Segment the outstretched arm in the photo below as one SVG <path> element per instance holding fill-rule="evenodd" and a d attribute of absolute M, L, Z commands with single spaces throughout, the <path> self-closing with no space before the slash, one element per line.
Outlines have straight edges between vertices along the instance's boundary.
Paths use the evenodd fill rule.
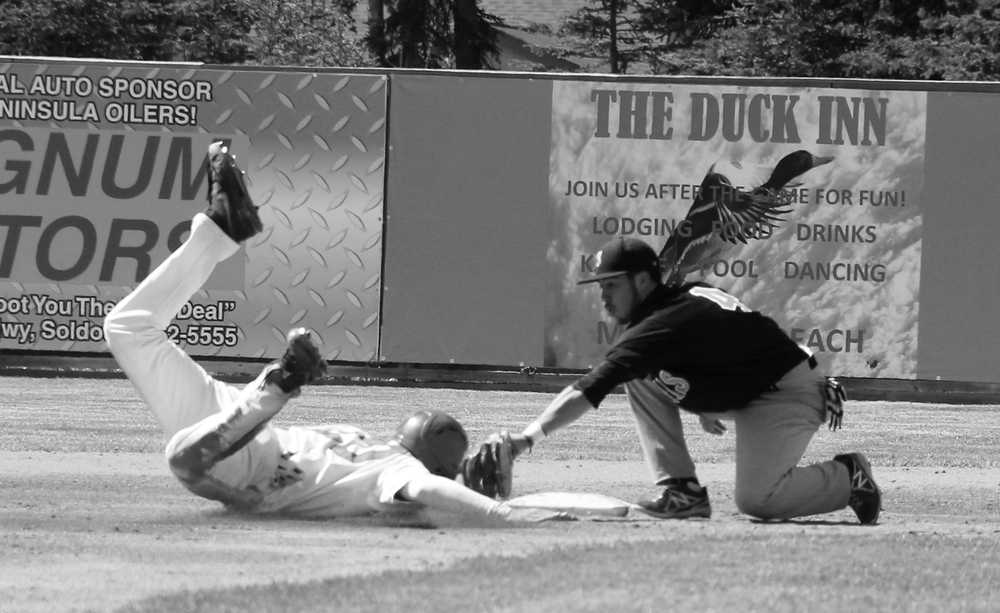
<path fill-rule="evenodd" d="M 564 388 L 532 423 L 528 425 L 520 435 L 511 435 L 515 450 L 515 455 L 531 447 L 556 430 L 565 426 L 575 421 L 594 407 L 583 393 L 571 385 Z"/>
<path fill-rule="evenodd" d="M 452 480 L 430 473 L 426 473 L 412 479 L 400 490 L 399 495 L 405 499 L 420 503 L 431 510 L 452 513 L 467 519 L 478 520 L 488 523 L 536 522 L 557 519 L 572 519 L 564 513 L 529 509 L 516 509 L 504 502 L 494 500 L 478 493 Z"/>
<path fill-rule="evenodd" d="M 472 454 L 463 459 L 461 471 L 463 480 L 466 486 L 490 498 L 498 496 L 504 498 L 510 495 L 512 483 L 512 460 L 526 450 L 531 448 L 552 432 L 575 421 L 595 406 L 589 397 L 574 384 L 563 388 L 535 420 L 518 435 L 503 431 L 492 435 Z"/>

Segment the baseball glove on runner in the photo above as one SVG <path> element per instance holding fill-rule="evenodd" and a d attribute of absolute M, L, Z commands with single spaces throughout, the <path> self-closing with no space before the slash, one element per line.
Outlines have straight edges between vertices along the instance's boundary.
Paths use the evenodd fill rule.
<path fill-rule="evenodd" d="M 465 485 L 471 489 L 488 497 L 505 499 L 510 496 L 512 485 L 512 468 L 514 456 L 512 441 L 508 432 L 504 431 L 492 435 L 473 453 L 463 458 L 460 470 Z"/>

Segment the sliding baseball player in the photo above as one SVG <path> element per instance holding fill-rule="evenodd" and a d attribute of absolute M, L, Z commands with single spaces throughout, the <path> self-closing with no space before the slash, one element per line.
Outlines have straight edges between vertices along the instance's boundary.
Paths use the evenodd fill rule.
<path fill-rule="evenodd" d="M 477 454 L 465 458 L 468 439 L 462 426 L 445 412 L 421 411 L 407 418 L 391 441 L 374 441 L 360 429 L 345 425 L 278 428 L 269 422 L 304 386 L 323 376 L 326 365 L 306 329 L 290 331 L 287 350 L 279 361 L 266 367 L 253 382 L 241 387 L 213 379 L 163 332 L 182 307 L 204 283 L 218 263 L 238 252 L 239 244 L 262 230 L 262 223 L 233 157 L 223 143 L 217 142 L 208 147 L 209 204 L 206 212 L 195 215 L 188 239 L 108 314 L 103 325 L 108 347 L 169 438 L 165 452 L 171 471 L 194 494 L 243 511 L 317 517 L 345 517 L 371 514 L 406 507 L 435 509 L 475 519 L 515 522 L 566 518 L 563 514 L 511 508 L 454 480 L 459 473 L 496 496 L 498 481 L 509 490 L 510 457 L 486 461 Z"/>

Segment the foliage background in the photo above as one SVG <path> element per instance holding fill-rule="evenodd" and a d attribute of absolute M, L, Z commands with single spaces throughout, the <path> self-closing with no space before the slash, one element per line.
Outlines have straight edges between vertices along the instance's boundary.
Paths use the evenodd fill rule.
<path fill-rule="evenodd" d="M 547 60 L 532 69 L 584 70 L 588 72 L 982 81 L 1000 78 L 1000 0 L 743 0 L 584 0 L 563 4 L 571 9 L 554 25 L 513 21 L 519 11 L 537 10 L 513 0 L 115 0 L 7 0 L 0 4 L 0 53 L 10 55 L 64 56 L 130 60 L 176 60 L 212 63 L 354 67 L 381 66 L 436 68 L 499 69 L 514 46 Z"/>

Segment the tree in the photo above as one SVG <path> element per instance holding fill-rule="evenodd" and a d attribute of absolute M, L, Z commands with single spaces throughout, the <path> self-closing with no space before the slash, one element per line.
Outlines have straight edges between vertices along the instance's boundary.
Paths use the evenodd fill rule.
<path fill-rule="evenodd" d="M 687 48 L 721 27 L 726 10 L 731 6 L 733 0 L 591 0 L 590 5 L 582 8 L 567 19 L 561 31 L 575 38 L 571 50 L 576 55 L 605 58 L 611 73 L 624 73 L 637 66 L 646 65 L 655 70 L 662 55 Z"/>
<path fill-rule="evenodd" d="M 494 66 L 498 51 L 496 43 L 498 19 L 482 10 L 475 0 L 369 0 L 369 30 L 366 40 L 369 49 L 382 66 L 433 68 L 490 68 Z"/>
<path fill-rule="evenodd" d="M 385 11 L 384 0 L 368 0 L 368 34 L 365 36 L 364 40 L 367 47 L 376 60 L 378 64 L 383 66 L 388 65 L 388 40 L 385 29 Z"/>
<path fill-rule="evenodd" d="M 175 58 L 177 45 L 175 38 L 177 23 L 175 4 L 174 0 L 132 0 L 118 2 L 120 36 L 118 40 L 126 48 L 116 53 L 112 51 L 104 57 L 112 57 L 118 59 L 156 60 L 171 60 Z"/>
<path fill-rule="evenodd" d="M 115 13 L 119 3 L 107 0 L 10 0 L 0 5 L 0 50 L 5 54 L 25 54 L 76 57 L 120 57 L 124 55 L 134 55 L 127 42 L 123 41 L 121 24 Z"/>
<path fill-rule="evenodd" d="M 636 4 L 638 18 L 636 27 L 641 31 L 648 33 L 653 40 L 654 46 L 646 50 L 651 51 L 657 48 L 669 48 L 687 46 L 709 37 L 726 23 L 725 15 L 732 5 L 732 0 L 645 0 Z"/>
<path fill-rule="evenodd" d="M 575 52 L 586 55 L 594 55 L 607 58 L 611 73 L 618 74 L 627 72 L 629 65 L 640 58 L 644 38 L 636 25 L 635 0 L 591 0 L 592 6 L 585 6 L 569 17 L 564 27 L 564 31 L 577 37 Z"/>
<path fill-rule="evenodd" d="M 358 35 L 351 13 L 354 3 L 337 4 L 307 0 L 258 0 L 252 7 L 251 12 L 253 24 L 247 43 L 248 59 L 250 63 L 269 65 L 326 66 L 344 66 L 351 67 L 372 65 L 374 61 Z"/>
<path fill-rule="evenodd" d="M 636 7 L 638 17 L 635 28 L 644 34 L 644 43 L 639 52 L 652 72 L 663 72 L 662 59 L 675 53 L 682 52 L 697 46 L 734 22 L 728 13 L 733 4 L 732 0 L 645 0 Z"/>
<path fill-rule="evenodd" d="M 351 66 L 372 64 L 359 41 L 349 14 L 357 0 L 8 0 L 0 4 L 0 54 L 162 61 L 180 60 L 222 64 L 247 63 Z"/>
<path fill-rule="evenodd" d="M 174 0 L 176 23 L 174 43 L 175 59 L 225 64 L 246 62 L 249 58 L 248 39 L 254 23 L 251 3 L 246 0 Z"/>
<path fill-rule="evenodd" d="M 456 67 L 463 69 L 478 69 L 494 67 L 498 52 L 496 26 L 500 24 L 498 19 L 482 10 L 477 4 L 477 0 L 454 0 L 454 54 Z"/>
<path fill-rule="evenodd" d="M 846 54 L 844 58 L 851 76 L 866 76 L 884 78 L 945 80 L 1000 80 L 1000 0 L 987 0 L 950 3 L 946 6 L 922 8 L 917 14 L 917 25 L 914 31 L 898 30 L 892 35 L 873 37 L 868 46 L 857 52 Z"/>
<path fill-rule="evenodd" d="M 245 59 L 244 41 L 250 26 L 243 0 L 9 0 L 0 5 L 0 51 L 6 54 L 97 58 L 131 60 L 166 60 L 183 59 L 222 63 L 240 62 Z"/>
<path fill-rule="evenodd" d="M 433 68 L 450 67 L 450 48 L 451 24 L 449 3 L 430 0 L 397 0 L 386 20 L 386 33 L 391 41 L 392 65 L 403 67 L 414 67 Z"/>
<path fill-rule="evenodd" d="M 713 74 L 761 76 L 846 77 L 864 78 L 997 80 L 1000 76 L 1000 0 L 933 0 L 917 2 L 898 0 L 855 0 L 851 2 L 828 0 L 758 0 L 737 4 L 723 15 L 724 27 L 714 30 L 709 38 L 694 41 L 690 46 L 669 50 L 658 57 L 654 69 L 662 73 Z"/>
<path fill-rule="evenodd" d="M 761 0 L 737 6 L 726 14 L 732 25 L 715 33 L 707 42 L 705 47 L 714 61 L 728 73 L 756 76 L 836 76 L 844 72 L 841 54 L 863 48 L 869 30 L 865 24 L 870 22 L 877 8 L 877 2 L 840 3 L 834 0 Z"/>

